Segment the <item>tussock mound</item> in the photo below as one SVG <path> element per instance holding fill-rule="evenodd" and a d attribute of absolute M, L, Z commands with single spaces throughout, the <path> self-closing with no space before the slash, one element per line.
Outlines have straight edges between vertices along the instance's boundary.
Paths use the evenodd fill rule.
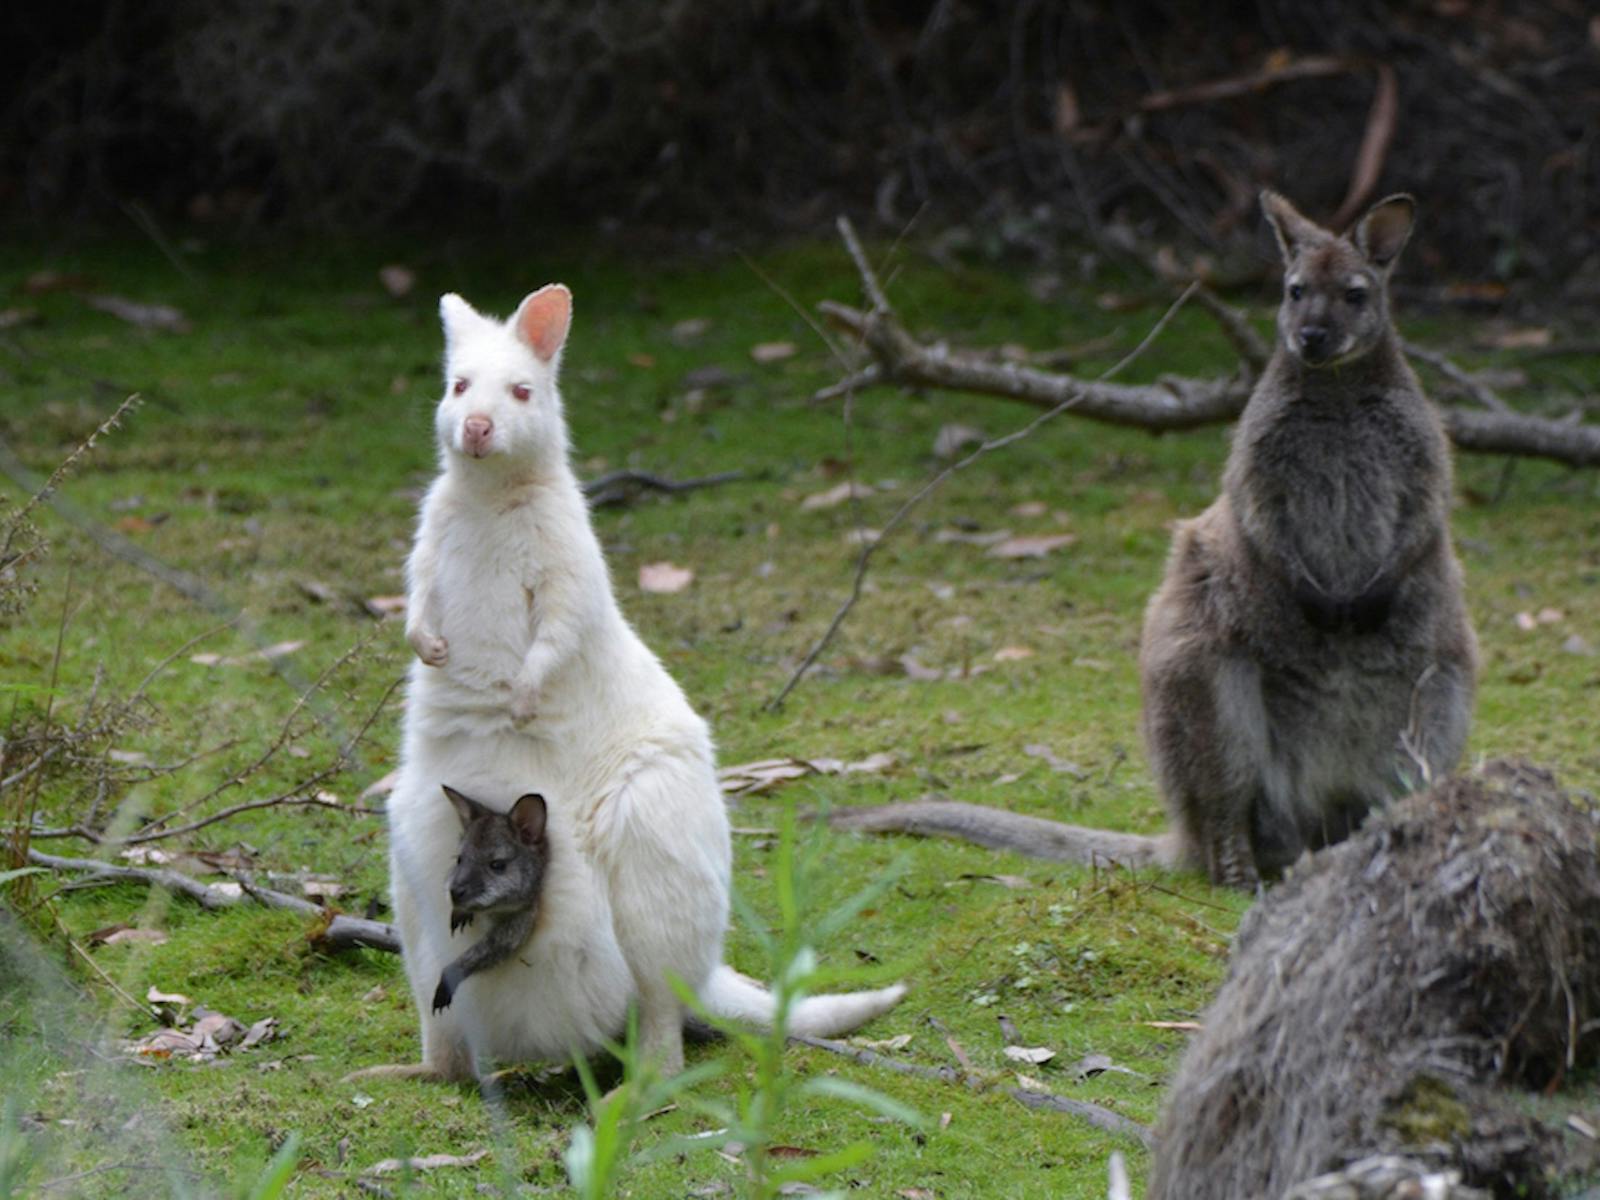
<path fill-rule="evenodd" d="M 1547 1168 L 1562 1155 L 1560 1136 L 1514 1105 L 1514 1089 L 1550 1089 L 1595 1048 L 1589 1024 L 1600 1012 L 1600 823 L 1538 767 L 1500 761 L 1397 803 L 1350 840 L 1302 862 L 1250 912 L 1240 930 L 1229 974 L 1173 1084 L 1160 1128 L 1148 1200 L 1277 1200 L 1297 1184 L 1373 1154 L 1403 1154 L 1430 1170 L 1458 1170 L 1464 1183 L 1498 1196 L 1545 1196 Z"/>

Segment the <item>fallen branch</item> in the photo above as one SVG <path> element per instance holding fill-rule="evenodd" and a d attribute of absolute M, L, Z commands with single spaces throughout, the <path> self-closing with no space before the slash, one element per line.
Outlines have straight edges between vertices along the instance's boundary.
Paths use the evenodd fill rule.
<path fill-rule="evenodd" d="M 616 506 L 632 502 L 645 491 L 653 491 L 669 494 L 677 494 L 743 480 L 746 473 L 738 469 L 709 476 L 684 480 L 674 480 L 643 471 L 621 469 L 607 473 L 585 482 L 582 487 L 592 507 Z"/>
<path fill-rule="evenodd" d="M 397 932 L 391 924 L 340 913 L 302 898 L 263 887 L 242 874 L 234 876 L 246 894 L 265 906 L 299 912 L 316 917 L 325 922 L 321 929 L 311 931 L 310 940 L 318 948 L 330 951 L 363 948 L 399 954 L 401 949 Z"/>
<path fill-rule="evenodd" d="M 1160 432 L 1185 430 L 1227 422 L 1238 416 L 1249 396 L 1253 382 L 1244 374 L 1209 380 L 1169 376 L 1151 385 L 1118 385 L 1087 381 L 1065 374 L 1016 365 L 988 362 L 971 355 L 922 344 L 903 329 L 892 313 L 872 314 L 837 302 L 823 301 L 822 311 L 841 327 L 857 333 L 881 366 L 883 383 L 985 394 L 1049 410 L 1069 403 L 1076 414 L 1099 422 Z M 1600 427 L 1506 411 L 1485 413 L 1443 406 L 1440 413 L 1455 447 L 1462 452 L 1542 458 L 1573 467 L 1600 466 Z M 1221 311 L 1218 302 L 1204 302 L 1215 316 Z"/>
<path fill-rule="evenodd" d="M 993 1086 L 993 1080 L 976 1071 L 967 1072 L 953 1067 L 935 1067 L 900 1061 L 866 1048 L 835 1040 L 810 1036 L 792 1035 L 789 1041 L 852 1059 L 862 1065 L 882 1068 L 899 1074 L 951 1084 L 959 1084 L 977 1090 Z M 1147 1147 L 1152 1146 L 1152 1134 L 1149 1128 L 1107 1108 L 1090 1102 L 1075 1100 L 1052 1093 L 1019 1087 L 998 1089 L 1028 1107 L 1079 1117 L 1099 1129 L 1136 1138 Z"/>
<path fill-rule="evenodd" d="M 304 899 L 257 885 L 246 877 L 235 877 L 243 893 L 266 907 L 291 910 L 319 918 L 324 924 L 309 935 L 313 946 L 330 951 L 361 948 L 400 953 L 400 943 L 393 925 L 339 913 Z M 60 857 L 29 849 L 29 862 L 56 871 L 86 872 L 94 879 L 136 882 L 188 896 L 210 912 L 238 905 L 242 897 L 220 885 L 206 883 L 172 869 L 139 867 L 87 859 Z"/>
<path fill-rule="evenodd" d="M 136 882 L 159 887 L 190 897 L 208 910 L 214 911 L 235 905 L 239 898 L 219 886 L 205 883 L 177 871 L 164 868 L 149 868 L 104 862 L 99 860 L 54 856 L 29 848 L 28 862 L 55 871 L 86 872 L 99 879 Z"/>

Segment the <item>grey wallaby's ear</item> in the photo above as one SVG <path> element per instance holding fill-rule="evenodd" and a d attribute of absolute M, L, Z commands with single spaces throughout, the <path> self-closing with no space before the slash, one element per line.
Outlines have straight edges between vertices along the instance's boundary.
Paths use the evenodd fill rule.
<path fill-rule="evenodd" d="M 547 805 L 542 795 L 535 793 L 520 796 L 510 811 L 509 815 L 521 841 L 526 845 L 535 845 L 544 838 L 547 819 Z"/>
<path fill-rule="evenodd" d="M 1292 203 L 1279 193 L 1265 189 L 1261 194 L 1261 206 L 1276 237 L 1285 263 L 1291 261 L 1306 244 L 1327 237 L 1326 232 L 1299 212 Z"/>
<path fill-rule="evenodd" d="M 1352 239 L 1356 247 L 1376 266 L 1386 271 L 1394 264 L 1408 240 L 1414 224 L 1416 202 L 1412 196 L 1402 193 L 1389 196 L 1375 203 L 1357 223 L 1353 231 Z"/>
<path fill-rule="evenodd" d="M 442 785 L 442 789 L 445 795 L 455 809 L 463 825 L 467 826 L 486 810 L 481 805 L 448 785 Z"/>

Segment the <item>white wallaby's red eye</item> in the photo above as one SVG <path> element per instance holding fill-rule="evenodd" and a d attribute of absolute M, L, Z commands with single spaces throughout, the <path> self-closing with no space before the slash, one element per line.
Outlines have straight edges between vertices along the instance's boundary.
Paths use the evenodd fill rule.
<path fill-rule="evenodd" d="M 464 393 L 470 385 L 468 380 L 464 378 L 457 378 L 453 381 L 452 390 L 455 395 L 460 395 Z"/>
<path fill-rule="evenodd" d="M 513 396 L 516 400 L 525 402 L 529 400 L 531 396 L 531 390 L 529 386 L 525 384 L 519 383 L 512 386 L 510 390 Z"/>

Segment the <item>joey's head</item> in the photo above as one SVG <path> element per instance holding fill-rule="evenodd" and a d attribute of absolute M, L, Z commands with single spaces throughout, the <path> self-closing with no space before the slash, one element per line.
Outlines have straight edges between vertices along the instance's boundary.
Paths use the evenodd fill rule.
<path fill-rule="evenodd" d="M 1375 349 L 1391 328 L 1387 287 L 1390 274 L 1412 230 L 1415 203 L 1409 195 L 1397 194 L 1377 202 L 1346 235 L 1336 235 L 1304 217 L 1282 196 L 1268 190 L 1262 194 L 1262 205 L 1282 251 L 1285 269 L 1283 298 L 1278 314 L 1279 335 L 1287 352 L 1307 367 L 1316 368 L 1350 363 Z"/>
<path fill-rule="evenodd" d="M 452 910 L 452 931 L 470 922 L 477 913 L 493 914 L 531 908 L 538 904 L 548 857 L 546 833 L 547 808 L 542 795 L 523 794 L 507 813 L 500 813 L 446 785 L 442 789 L 464 825 L 457 860 L 449 876 L 448 889 Z"/>
<path fill-rule="evenodd" d="M 454 462 L 472 468 L 502 466 L 531 468 L 566 459 L 567 437 L 558 385 L 559 363 L 571 320 L 572 293 L 562 284 L 550 284 L 528 295 L 506 321 L 482 314 L 454 292 L 440 298 L 440 313 L 446 341 L 444 393 L 436 413 L 437 436 L 447 464 Z"/>

